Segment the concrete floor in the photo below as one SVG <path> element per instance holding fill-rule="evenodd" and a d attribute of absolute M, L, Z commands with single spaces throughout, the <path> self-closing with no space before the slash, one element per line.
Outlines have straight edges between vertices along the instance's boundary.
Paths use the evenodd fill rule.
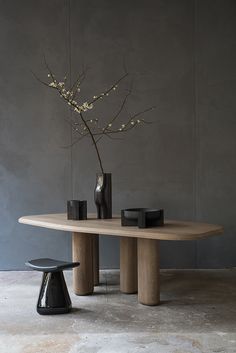
<path fill-rule="evenodd" d="M 230 270 L 176 270 L 161 271 L 161 306 L 149 307 L 137 303 L 137 295 L 124 295 L 119 292 L 119 271 L 102 271 L 101 276 L 102 285 L 96 287 L 94 296 L 78 297 L 72 293 L 72 277 L 69 271 L 65 273 L 74 309 L 71 314 L 56 316 L 39 316 L 35 309 L 41 278 L 41 274 L 37 272 L 0 272 L 0 353 L 119 353 L 231 353 L 236 352 L 236 269 Z"/>

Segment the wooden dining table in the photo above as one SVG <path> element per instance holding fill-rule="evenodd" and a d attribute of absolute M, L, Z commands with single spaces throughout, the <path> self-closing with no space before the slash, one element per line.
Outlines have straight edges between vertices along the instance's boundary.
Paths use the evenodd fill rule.
<path fill-rule="evenodd" d="M 127 227 L 121 226 L 121 221 L 120 217 L 115 217 L 111 219 L 98 219 L 94 216 L 90 215 L 87 220 L 68 220 L 66 214 L 45 214 L 43 215 L 35 215 L 20 217 L 19 222 L 28 225 L 69 232 L 72 232 L 72 253 L 73 261 L 80 261 L 80 266 L 73 269 L 73 286 L 75 294 L 80 295 L 88 295 L 93 293 L 94 286 L 99 284 L 99 235 L 116 236 L 120 237 L 120 288 L 121 292 L 129 294 L 138 292 L 138 301 L 145 305 L 158 305 L 160 302 L 160 255 L 159 246 L 161 240 L 176 241 L 188 241 L 202 239 L 223 233 L 223 227 L 219 225 L 195 222 L 171 220 L 165 220 L 164 226 L 142 229 L 132 226 Z"/>

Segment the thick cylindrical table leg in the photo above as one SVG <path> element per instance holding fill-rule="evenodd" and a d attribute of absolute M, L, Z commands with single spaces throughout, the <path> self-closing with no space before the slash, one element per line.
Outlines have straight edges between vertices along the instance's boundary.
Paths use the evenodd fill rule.
<path fill-rule="evenodd" d="M 99 284 L 99 235 L 94 235 L 93 238 L 93 274 L 94 286 L 98 286 Z"/>
<path fill-rule="evenodd" d="M 136 293 L 137 293 L 137 240 L 136 238 L 126 237 L 120 237 L 120 288 L 121 292 L 129 294 Z"/>
<path fill-rule="evenodd" d="M 72 249 L 73 261 L 80 261 L 80 266 L 73 269 L 73 281 L 74 293 L 77 295 L 85 295 L 92 294 L 94 289 L 93 282 L 93 235 L 84 233 L 73 233 L 72 238 Z"/>
<path fill-rule="evenodd" d="M 139 302 L 145 305 L 158 305 L 160 301 L 160 279 L 159 256 L 159 240 L 148 239 L 138 238 L 138 298 Z"/>

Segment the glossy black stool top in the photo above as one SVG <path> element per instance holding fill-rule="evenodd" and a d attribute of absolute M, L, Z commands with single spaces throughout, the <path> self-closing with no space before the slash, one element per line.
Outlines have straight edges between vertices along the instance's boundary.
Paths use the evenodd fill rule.
<path fill-rule="evenodd" d="M 25 264 L 35 270 L 43 272 L 42 281 L 37 304 L 37 312 L 41 315 L 49 315 L 62 314 L 70 312 L 71 308 L 71 301 L 63 274 L 63 270 L 79 266 L 79 262 L 68 262 L 56 260 L 48 258 L 43 258 L 39 259 L 31 260 Z"/>
<path fill-rule="evenodd" d="M 41 259 L 37 259 L 31 260 L 25 263 L 25 265 L 35 270 L 45 272 L 54 272 L 61 271 L 65 269 L 73 268 L 78 266 L 81 264 L 78 262 L 67 262 L 53 259 L 47 258 L 39 258 Z"/>

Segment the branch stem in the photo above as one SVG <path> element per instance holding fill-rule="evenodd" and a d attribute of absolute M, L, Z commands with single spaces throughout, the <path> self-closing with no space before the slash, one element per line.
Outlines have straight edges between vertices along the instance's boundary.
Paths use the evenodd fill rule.
<path fill-rule="evenodd" d="M 97 143 L 91 130 L 88 124 L 87 123 L 86 119 L 84 119 L 83 115 L 80 111 L 80 115 L 81 119 L 86 127 L 91 138 L 97 155 L 100 167 L 102 173 L 104 173 L 104 171 L 100 155 L 97 145 Z"/>

